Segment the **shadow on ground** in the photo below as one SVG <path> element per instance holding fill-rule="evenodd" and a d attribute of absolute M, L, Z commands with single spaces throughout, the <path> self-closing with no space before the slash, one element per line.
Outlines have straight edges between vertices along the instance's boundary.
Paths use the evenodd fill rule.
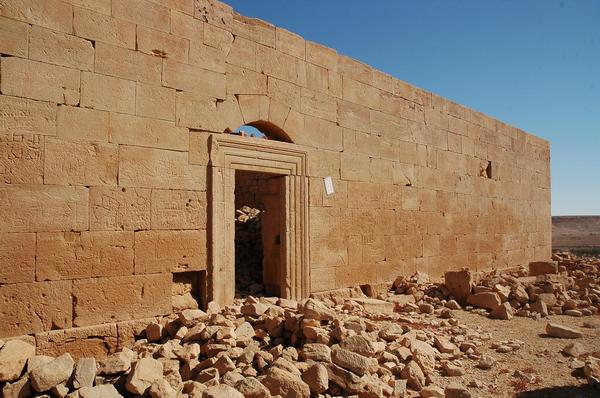
<path fill-rule="evenodd" d="M 600 390 L 586 386 L 565 386 L 561 387 L 551 387 L 530 391 L 521 392 L 516 395 L 517 398 L 596 398 L 600 397 Z"/>

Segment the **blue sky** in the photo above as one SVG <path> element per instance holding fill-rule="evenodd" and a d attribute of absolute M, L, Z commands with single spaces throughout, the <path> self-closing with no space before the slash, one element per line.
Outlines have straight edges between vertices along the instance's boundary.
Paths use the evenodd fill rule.
<path fill-rule="evenodd" d="M 271 0 L 225 0 L 243 15 L 260 18 L 297 33 L 310 40 L 322 43 L 396 77 L 497 118 L 551 141 L 552 150 L 553 215 L 600 214 L 600 0 L 372 0 L 368 2 L 353 0 L 315 0 L 293 1 Z"/>

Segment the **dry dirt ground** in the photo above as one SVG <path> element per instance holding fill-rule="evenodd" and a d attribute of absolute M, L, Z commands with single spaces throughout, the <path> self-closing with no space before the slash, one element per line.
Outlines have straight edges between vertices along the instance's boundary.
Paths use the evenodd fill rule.
<path fill-rule="evenodd" d="M 555 397 L 566 398 L 575 398 L 600 397 L 600 390 L 590 388 L 582 374 L 570 369 L 570 359 L 561 353 L 563 348 L 574 341 L 580 343 L 590 352 L 600 351 L 600 329 L 587 329 L 582 327 L 584 320 L 596 319 L 600 322 L 600 316 L 581 318 L 566 316 L 550 316 L 538 321 L 528 318 L 516 317 L 510 320 L 496 320 L 465 311 L 455 311 L 455 317 L 462 323 L 492 334 L 492 341 L 519 340 L 525 343 L 519 351 L 504 354 L 498 353 L 487 345 L 481 348 L 482 354 L 494 357 L 498 362 L 491 370 L 482 370 L 475 367 L 476 362 L 464 361 L 467 372 L 465 376 L 452 378 L 440 377 L 436 381 L 441 385 L 460 379 L 463 384 L 467 385 L 473 381 L 479 381 L 482 385 L 476 396 L 506 398 L 510 397 L 529 398 Z M 545 326 L 549 321 L 576 328 L 584 333 L 584 337 L 575 340 L 546 337 Z M 536 377 L 536 382 L 529 384 L 521 384 L 513 374 L 518 370 Z"/>

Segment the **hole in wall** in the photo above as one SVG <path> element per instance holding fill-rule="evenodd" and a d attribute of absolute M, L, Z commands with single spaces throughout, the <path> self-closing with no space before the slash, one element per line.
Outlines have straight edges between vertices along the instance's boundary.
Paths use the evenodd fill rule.
<path fill-rule="evenodd" d="M 205 308 L 206 304 L 205 300 L 206 296 L 206 271 L 191 271 L 189 272 L 173 273 L 172 292 L 172 297 L 173 311 L 178 312 L 187 309 Z"/>
<path fill-rule="evenodd" d="M 282 129 L 271 123 L 266 121 L 257 121 L 239 127 L 232 132 L 232 134 L 249 137 L 270 140 L 292 143 L 293 142 L 289 136 Z"/>
<path fill-rule="evenodd" d="M 488 163 L 485 172 L 486 176 L 488 179 L 492 179 L 493 177 L 493 168 L 492 161 L 488 161 Z"/>

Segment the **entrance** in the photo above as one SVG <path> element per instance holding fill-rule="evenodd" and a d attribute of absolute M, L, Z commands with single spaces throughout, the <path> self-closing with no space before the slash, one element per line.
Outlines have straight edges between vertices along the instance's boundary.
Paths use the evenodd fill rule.
<path fill-rule="evenodd" d="M 285 224 L 286 218 L 283 212 L 285 205 L 283 201 L 285 193 L 285 176 L 275 174 L 237 170 L 235 174 L 235 269 L 236 297 L 257 296 L 280 296 L 283 273 L 282 266 L 282 237 L 285 233 Z"/>
<path fill-rule="evenodd" d="M 309 264 L 307 152 L 294 144 L 227 134 L 212 134 L 209 139 L 209 221 L 210 235 L 209 239 L 208 300 L 213 300 L 222 305 L 231 304 L 236 294 L 236 289 L 241 290 L 242 286 L 239 282 L 242 275 L 238 273 L 238 283 L 236 283 L 236 263 L 242 266 L 242 252 L 236 249 L 236 227 L 240 233 L 247 233 L 247 244 L 254 242 L 253 253 L 245 252 L 244 256 L 252 258 L 245 266 L 250 269 L 243 278 L 253 278 L 250 282 L 244 284 L 244 289 L 262 290 L 265 294 L 294 299 L 306 298 L 310 293 L 310 269 Z M 239 226 L 237 210 L 242 210 L 242 206 L 248 206 L 247 213 L 253 213 L 255 208 L 260 212 L 252 231 L 248 231 Z M 243 244 L 238 235 L 238 245 Z"/>

